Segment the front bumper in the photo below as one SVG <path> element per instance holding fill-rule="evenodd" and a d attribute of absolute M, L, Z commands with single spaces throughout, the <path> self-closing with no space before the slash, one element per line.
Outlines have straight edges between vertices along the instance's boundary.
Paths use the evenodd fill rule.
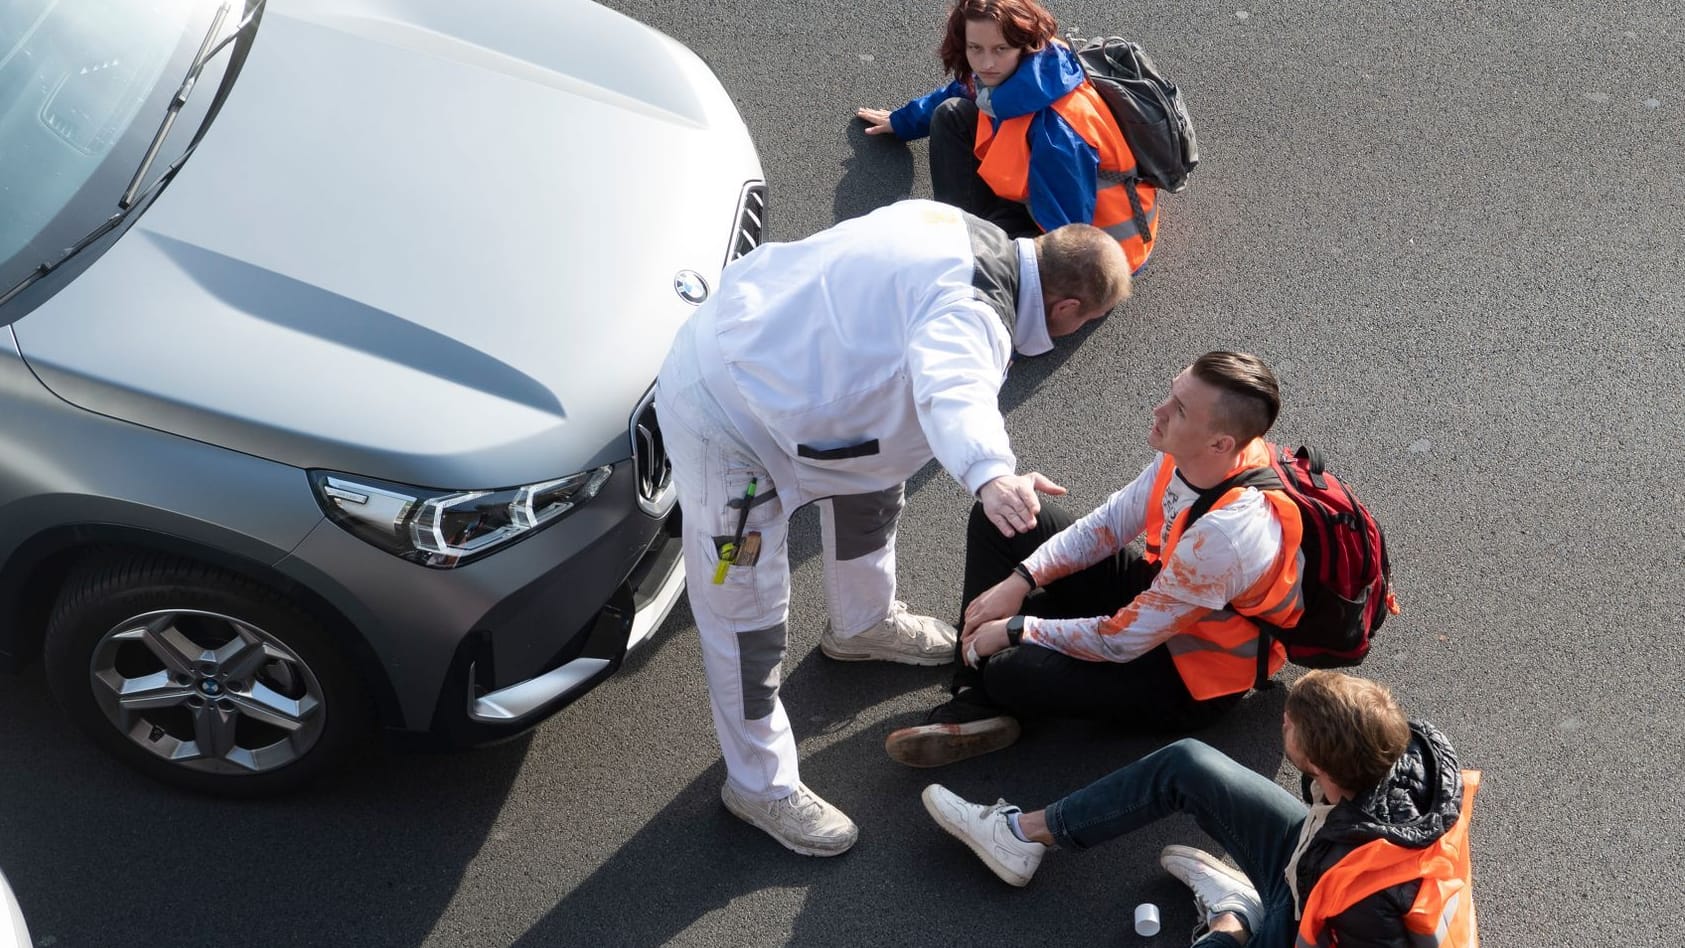
<path fill-rule="evenodd" d="M 466 716 L 475 724 L 499 726 L 518 725 L 539 720 L 580 696 L 613 672 L 620 662 L 615 653 L 626 654 L 651 637 L 667 617 L 685 588 L 685 573 L 677 530 L 677 513 L 673 514 L 629 575 L 592 622 L 582 654 L 538 676 L 470 698 Z M 471 695 L 479 691 L 478 665 L 471 662 L 467 675 Z"/>
<path fill-rule="evenodd" d="M 657 629 L 683 589 L 676 505 L 663 517 L 647 513 L 638 502 L 634 463 L 621 461 L 597 498 L 560 521 L 484 559 L 450 570 L 429 569 L 387 554 L 330 522 L 322 521 L 277 568 L 323 596 L 359 632 L 377 669 L 391 685 L 392 706 L 382 708 L 384 724 L 393 732 L 430 733 L 449 745 L 483 743 L 519 733 L 588 691 L 618 668 L 628 649 Z"/>

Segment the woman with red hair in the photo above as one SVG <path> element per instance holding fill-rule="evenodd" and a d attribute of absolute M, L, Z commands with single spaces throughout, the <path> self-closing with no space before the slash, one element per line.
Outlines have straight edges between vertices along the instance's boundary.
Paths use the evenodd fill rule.
<path fill-rule="evenodd" d="M 954 78 L 948 85 L 892 111 L 861 107 L 855 114 L 867 124 L 867 134 L 892 134 L 903 140 L 931 137 L 931 173 L 934 197 L 994 222 L 1015 237 L 1028 237 L 1074 222 L 1095 224 L 1117 239 L 1137 272 L 1146 262 L 1157 230 L 1156 191 L 1135 179 L 1135 160 L 1117 124 L 1069 47 L 1055 38 L 1057 22 L 1036 0 L 958 0 L 951 10 L 939 54 L 944 67 Z"/>

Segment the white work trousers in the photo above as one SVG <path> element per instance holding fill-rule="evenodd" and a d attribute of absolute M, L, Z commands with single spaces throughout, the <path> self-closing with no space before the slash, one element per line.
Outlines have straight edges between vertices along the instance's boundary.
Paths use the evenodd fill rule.
<path fill-rule="evenodd" d="M 700 636 L 714 720 L 731 784 L 746 798 L 771 801 L 791 794 L 799 784 L 795 738 L 779 696 L 781 666 L 786 650 L 790 575 L 787 546 L 788 517 L 807 499 L 783 493 L 740 438 L 693 397 L 662 399 L 658 394 L 658 410 L 683 517 L 683 545 L 689 599 Z M 879 493 L 821 499 L 822 559 L 830 620 L 839 637 L 849 637 L 871 628 L 886 617 L 895 594 L 894 532 L 903 501 L 903 485 Z M 736 538 L 741 516 L 743 534 L 759 533 L 760 549 L 754 564 L 727 566 L 722 583 L 714 583 L 722 545 Z M 756 494 L 745 518 L 742 512 L 750 478 L 756 481 Z"/>

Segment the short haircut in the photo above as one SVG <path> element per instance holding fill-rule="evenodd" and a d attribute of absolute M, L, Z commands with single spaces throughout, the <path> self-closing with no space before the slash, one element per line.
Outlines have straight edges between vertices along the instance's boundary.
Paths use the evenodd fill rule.
<path fill-rule="evenodd" d="M 1215 424 L 1218 429 L 1234 437 L 1243 444 L 1263 435 L 1271 428 L 1279 413 L 1281 401 L 1278 381 L 1266 364 L 1251 354 L 1214 350 L 1199 357 L 1191 367 L 1191 373 L 1200 380 L 1222 390 Z"/>
<path fill-rule="evenodd" d="M 1039 51 L 1057 33 L 1057 24 L 1053 16 L 1035 0 L 957 0 L 949 14 L 939 56 L 945 69 L 961 81 L 969 79 L 972 73 L 966 54 L 965 24 L 969 20 L 991 21 L 999 25 L 1006 43 L 1029 52 Z"/>
<path fill-rule="evenodd" d="M 1304 756 L 1341 788 L 1360 795 L 1379 785 L 1406 750 L 1411 736 L 1408 721 L 1386 686 L 1368 679 L 1325 670 L 1311 671 L 1289 687 L 1285 708 L 1294 725 L 1296 739 Z"/>
<path fill-rule="evenodd" d="M 1086 310 L 1110 306 L 1127 299 L 1131 291 L 1131 279 L 1127 259 L 1118 243 L 1103 231 L 1089 224 L 1068 224 L 1035 238 L 1038 269 L 1044 296 L 1052 301 L 1074 297 L 1082 302 Z"/>

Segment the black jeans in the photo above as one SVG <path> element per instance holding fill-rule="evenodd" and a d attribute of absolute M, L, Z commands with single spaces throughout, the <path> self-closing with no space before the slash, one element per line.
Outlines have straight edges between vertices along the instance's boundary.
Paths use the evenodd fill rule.
<path fill-rule="evenodd" d="M 1070 717 L 1105 721 L 1146 731 L 1188 731 L 1207 725 L 1239 703 L 1241 693 L 1198 702 L 1188 692 L 1166 646 L 1161 645 L 1128 662 L 1094 662 L 1073 658 L 1039 645 L 1028 643 L 985 658 L 975 670 L 958 661 L 954 688 L 976 687 L 979 697 L 1018 716 Z M 1049 618 L 1081 618 L 1112 615 L 1150 586 L 1156 571 L 1131 547 L 1081 571 L 1052 582 L 1031 594 L 1023 608 L 1026 615 Z M 1009 538 L 1002 535 L 975 503 L 968 525 L 962 607 L 1000 581 L 1048 539 L 1075 521 L 1068 511 L 1044 500 L 1036 528 Z"/>
<path fill-rule="evenodd" d="M 956 96 L 937 106 L 932 116 L 930 136 L 930 163 L 934 197 L 938 201 L 953 205 L 996 224 L 1013 237 L 1033 237 L 1042 233 L 1024 204 L 999 197 L 978 174 L 980 163 L 975 154 L 975 134 L 978 121 L 985 120 L 972 100 Z"/>

